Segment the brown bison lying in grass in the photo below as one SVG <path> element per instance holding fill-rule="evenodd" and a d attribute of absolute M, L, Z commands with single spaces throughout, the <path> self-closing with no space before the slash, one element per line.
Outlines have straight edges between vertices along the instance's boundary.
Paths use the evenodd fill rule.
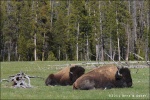
<path fill-rule="evenodd" d="M 130 72 L 131 71 L 127 68 L 119 68 L 114 65 L 105 65 L 107 66 L 100 67 L 93 70 L 83 75 L 76 80 L 73 85 L 73 89 L 87 90 L 94 89 L 99 89 L 97 88 L 106 89 L 114 88 L 131 87 L 132 85 L 132 80 Z"/>
<path fill-rule="evenodd" d="M 78 78 L 82 75 L 84 74 L 85 70 L 84 68 L 78 65 L 73 65 L 75 66 L 67 67 L 64 68 L 58 72 L 54 74 L 50 74 L 45 81 L 45 83 L 47 86 L 50 85 L 64 85 L 62 86 L 68 85 L 72 85 L 76 80 Z"/>

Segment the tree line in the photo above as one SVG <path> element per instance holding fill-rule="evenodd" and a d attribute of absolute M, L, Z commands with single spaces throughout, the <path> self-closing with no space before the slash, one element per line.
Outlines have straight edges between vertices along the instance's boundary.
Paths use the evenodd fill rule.
<path fill-rule="evenodd" d="M 93 60 L 99 61 L 112 60 L 119 60 L 117 61 L 126 60 L 149 60 L 150 56 L 150 43 L 149 20 L 149 16 L 150 12 L 149 7 L 149 0 L 138 0 L 128 1 L 117 0 L 113 1 L 109 0 L 104 1 L 102 0 L 2 0 L 0 6 L 1 10 L 0 15 L 1 15 L 0 20 L 1 23 L 0 28 L 0 34 L 1 39 L 0 46 L 1 51 L 0 60 L 3 61 L 34 61 L 38 60 L 43 61 L 50 61 L 54 60 L 58 61 L 65 60 L 75 60 L 79 61 L 84 60 L 88 61 Z"/>

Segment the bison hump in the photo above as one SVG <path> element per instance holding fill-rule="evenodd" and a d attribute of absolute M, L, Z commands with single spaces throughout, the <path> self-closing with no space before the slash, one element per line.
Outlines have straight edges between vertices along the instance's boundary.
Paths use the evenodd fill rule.
<path fill-rule="evenodd" d="M 51 79 L 54 78 L 54 74 L 50 74 L 49 76 Z"/>

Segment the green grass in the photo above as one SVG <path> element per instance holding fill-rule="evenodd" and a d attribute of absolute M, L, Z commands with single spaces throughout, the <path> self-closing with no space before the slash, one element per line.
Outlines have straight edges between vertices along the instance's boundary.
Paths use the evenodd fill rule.
<path fill-rule="evenodd" d="M 87 90 L 89 91 L 83 90 L 74 90 L 73 91 L 72 86 L 45 86 L 44 81 L 44 80 L 36 78 L 32 79 L 31 80 L 31 85 L 34 87 L 25 89 L 21 88 L 13 88 L 11 87 L 11 83 L 3 82 L 1 84 L 1 99 L 120 99 L 137 99 L 149 99 L 149 68 L 142 68 L 144 69 L 139 69 L 138 73 L 135 72 L 138 70 L 134 69 L 131 69 L 131 73 L 133 81 L 133 87 L 131 88 L 118 88 L 107 90 Z M 65 64 L 69 64 L 82 63 L 80 62 L 72 62 L 60 61 L 62 62 L 54 61 L 46 61 L 42 62 L 39 61 L 35 62 L 2 62 L 1 65 L 1 78 L 8 78 L 8 76 L 13 75 L 21 71 L 22 71 L 29 75 L 34 76 L 40 76 L 46 78 L 50 73 L 54 73 L 58 71 L 62 68 L 65 67 Z M 86 72 L 90 70 L 92 70 L 86 67 Z M 60 65 L 62 66 L 57 66 Z"/>

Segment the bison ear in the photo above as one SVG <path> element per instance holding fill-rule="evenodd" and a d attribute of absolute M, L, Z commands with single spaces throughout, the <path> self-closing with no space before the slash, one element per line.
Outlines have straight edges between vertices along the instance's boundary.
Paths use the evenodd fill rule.
<path fill-rule="evenodd" d="M 49 76 L 51 79 L 54 78 L 54 74 L 50 74 Z"/>

